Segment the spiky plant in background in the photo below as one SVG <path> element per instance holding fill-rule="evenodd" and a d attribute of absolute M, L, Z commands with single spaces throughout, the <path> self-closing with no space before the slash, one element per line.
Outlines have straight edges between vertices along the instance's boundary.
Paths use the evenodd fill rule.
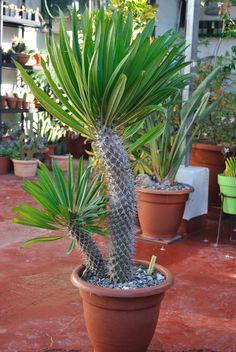
<path fill-rule="evenodd" d="M 57 82 L 52 78 L 52 74 L 42 61 L 42 65 L 45 75 L 54 94 L 62 104 L 58 104 L 37 86 L 31 77 L 16 63 L 25 81 L 30 87 L 34 95 L 48 112 L 95 143 L 99 156 L 103 163 L 107 179 L 110 202 L 110 210 L 108 224 L 110 235 L 109 257 L 107 265 L 110 277 L 116 282 L 124 282 L 130 280 L 134 250 L 134 245 L 136 214 L 136 205 L 134 183 L 127 153 L 121 139 L 123 129 L 138 123 L 152 112 L 158 109 L 158 105 L 184 86 L 188 77 L 179 75 L 180 69 L 187 65 L 184 61 L 183 48 L 184 43 L 178 42 L 178 36 L 169 32 L 150 43 L 150 38 L 153 32 L 155 21 L 151 21 L 144 30 L 132 42 L 132 13 L 125 22 L 121 14 L 115 13 L 109 18 L 102 8 L 97 14 L 93 23 L 94 16 L 90 16 L 88 12 L 84 13 L 81 20 L 83 36 L 83 43 L 80 47 L 78 36 L 78 21 L 76 11 L 72 12 L 72 45 L 67 34 L 63 13 L 61 17 L 59 43 L 52 37 L 51 41 L 47 40 L 47 47 L 53 71 L 57 77 Z"/>

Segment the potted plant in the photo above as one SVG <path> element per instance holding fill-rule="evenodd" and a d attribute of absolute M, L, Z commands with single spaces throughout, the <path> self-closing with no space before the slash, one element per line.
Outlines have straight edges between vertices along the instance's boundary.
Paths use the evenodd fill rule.
<path fill-rule="evenodd" d="M 7 104 L 9 109 L 14 109 L 12 110 L 16 109 L 17 105 L 17 99 L 14 95 L 13 92 L 8 93 L 10 94 L 6 94 L 6 98 Z"/>
<path fill-rule="evenodd" d="M 11 48 L 15 55 L 15 60 L 24 65 L 28 62 L 31 56 L 28 52 L 27 47 L 24 41 L 16 36 L 14 36 L 12 40 L 12 48 Z"/>
<path fill-rule="evenodd" d="M 55 150 L 57 143 L 61 140 L 66 129 L 65 128 L 60 122 L 60 121 L 54 119 L 46 112 L 44 112 L 44 115 L 39 119 L 37 127 L 36 134 L 40 135 L 43 139 L 48 150 L 43 153 L 43 159 L 47 165 L 48 166 L 50 167 L 50 162 L 49 164 L 50 156 L 55 154 Z M 60 155 L 60 153 L 65 155 L 66 153 L 66 148 L 65 143 L 60 143 L 57 147 L 56 155 Z M 66 163 L 66 169 L 67 167 L 67 161 Z"/>
<path fill-rule="evenodd" d="M 219 195 L 219 187 L 217 181 L 217 175 L 223 172 L 225 163 L 226 150 L 228 150 L 228 154 L 236 154 L 236 122 L 235 113 L 236 115 L 235 102 L 236 96 L 232 88 L 235 82 L 230 78 L 236 62 L 235 49 L 232 49 L 232 56 L 224 56 L 218 57 L 216 62 L 222 69 L 220 73 L 210 85 L 211 95 L 211 100 L 213 101 L 221 97 L 221 101 L 217 108 L 211 113 L 209 117 L 199 130 L 192 146 L 190 163 L 194 166 L 201 166 L 209 168 L 209 206 L 214 208 L 220 205 L 221 201 Z M 200 84 L 205 77 L 214 69 L 214 63 L 204 62 L 199 62 L 197 69 L 197 84 Z M 226 81 L 229 89 L 226 89 Z"/>
<path fill-rule="evenodd" d="M 0 137 L 1 141 L 3 144 L 7 144 L 9 142 L 10 134 L 10 127 L 8 123 L 4 122 L 3 121 L 0 125 Z"/>
<path fill-rule="evenodd" d="M 36 171 L 38 164 L 38 159 L 34 158 L 35 154 L 42 153 L 45 147 L 43 143 L 41 138 L 33 136 L 31 137 L 27 136 L 23 133 L 15 143 L 15 151 L 13 155 L 12 154 L 12 159 L 14 167 L 14 174 L 19 177 L 31 177 L 36 175 Z"/>
<path fill-rule="evenodd" d="M 56 142 L 54 150 L 54 154 L 50 154 L 51 163 L 53 161 L 60 167 L 62 171 L 67 171 L 68 167 L 68 160 L 69 156 L 67 148 L 67 143 L 65 137 L 63 136 L 60 140 Z"/>
<path fill-rule="evenodd" d="M 190 98 L 182 105 L 180 112 L 180 121 L 177 131 L 174 130 L 174 126 L 173 105 L 175 100 L 172 101 L 169 107 L 163 110 L 159 115 L 165 114 L 162 119 L 164 126 L 164 131 L 158 139 L 151 140 L 146 147 L 147 161 L 146 170 L 150 170 L 151 177 L 146 174 L 140 174 L 137 179 L 138 207 L 138 215 L 143 237 L 147 239 L 162 241 L 169 243 L 176 239 L 177 232 L 181 222 L 184 211 L 185 205 L 189 195 L 193 190 L 190 186 L 176 182 L 175 178 L 180 166 L 193 139 L 203 122 L 216 107 L 219 101 L 216 101 L 207 106 L 210 96 L 207 88 L 211 81 L 214 80 L 220 69 L 218 68 L 204 80 L 192 94 Z M 155 124 L 160 123 L 160 116 L 156 120 L 150 117 L 147 121 L 147 126 L 150 130 Z"/>
<path fill-rule="evenodd" d="M 150 38 L 153 32 L 155 21 L 151 21 L 142 33 L 132 40 L 132 13 L 128 15 L 126 23 L 118 12 L 108 17 L 102 9 L 92 16 L 86 11 L 82 16 L 84 45 L 80 48 L 78 38 L 78 20 L 75 8 L 72 14 L 72 47 L 66 31 L 63 15 L 61 14 L 60 48 L 54 38 L 47 45 L 51 64 L 58 79 L 55 81 L 43 61 L 42 67 L 49 84 L 61 105 L 40 88 L 21 66 L 17 64 L 23 78 L 42 105 L 48 112 L 96 144 L 99 157 L 103 163 L 108 186 L 109 202 L 108 226 L 109 230 L 109 257 L 104 260 L 90 233 L 100 233 L 99 227 L 89 228 L 101 214 L 97 209 L 91 208 L 97 198 L 82 185 L 86 185 L 88 176 L 84 175 L 81 164 L 79 164 L 80 181 L 78 188 L 71 183 L 66 186 L 63 176 L 54 163 L 58 182 L 62 181 L 59 193 L 64 192 L 64 205 L 56 198 L 54 218 L 67 227 L 73 239 L 70 250 L 76 242 L 85 255 L 85 264 L 74 271 L 72 281 L 79 287 L 85 309 L 85 318 L 91 340 L 96 352 L 113 351 L 145 352 L 147 349 L 155 329 L 160 303 L 166 290 L 172 283 L 171 275 L 161 267 L 157 268 L 165 278 L 163 283 L 149 288 L 127 289 L 127 283 L 132 285 L 132 281 L 135 275 L 133 270 L 136 226 L 136 202 L 134 181 L 127 153 L 122 142 L 122 135 L 125 127 L 134 125 L 159 108 L 159 104 L 175 93 L 186 81 L 186 76 L 178 76 L 180 69 L 186 65 L 183 50 L 184 43 L 177 42 L 178 36 L 170 32 L 151 42 Z M 24 207 L 18 210 L 20 217 L 17 221 L 26 224 L 55 228 L 48 211 L 40 213 L 40 218 L 45 213 L 45 221 L 39 221 L 39 212 L 32 210 L 36 216 L 27 217 Z M 87 276 L 91 277 L 99 275 L 103 283 L 107 278 L 113 287 L 119 287 L 124 289 L 100 287 L 86 281 Z M 44 200 L 41 204 L 44 208 L 51 193 L 39 190 Z M 71 170 L 68 174 L 68 183 L 73 175 Z M 75 193 L 67 203 L 67 195 Z M 81 216 L 80 210 L 85 213 L 86 219 Z M 36 192 L 26 189 L 37 197 Z M 70 209 L 72 204 L 76 204 L 74 210 Z M 89 204 L 87 209 L 84 203 Z M 78 202 L 74 203 L 75 197 Z"/>
<path fill-rule="evenodd" d="M 10 159 L 15 151 L 14 146 L 11 142 L 4 144 L 0 144 L 0 175 L 9 173 L 10 167 Z"/>
<path fill-rule="evenodd" d="M 225 164 L 225 169 L 223 174 L 218 174 L 218 182 L 220 187 L 220 191 L 223 196 L 223 211 L 228 214 L 231 214 L 236 215 L 236 156 L 231 156 L 226 159 Z"/>

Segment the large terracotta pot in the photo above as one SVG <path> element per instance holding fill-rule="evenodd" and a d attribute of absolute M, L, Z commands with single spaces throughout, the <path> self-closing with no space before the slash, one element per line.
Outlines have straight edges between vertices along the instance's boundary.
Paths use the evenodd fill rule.
<path fill-rule="evenodd" d="M 22 177 L 32 177 L 36 175 L 36 172 L 38 164 L 38 160 L 36 159 L 28 160 L 24 160 L 12 159 L 14 167 L 14 172 L 15 176 Z"/>
<path fill-rule="evenodd" d="M 171 240 L 175 238 L 183 216 L 185 205 L 190 193 L 194 190 L 190 189 L 184 190 L 157 190 L 141 188 L 137 190 L 137 205 L 138 215 L 143 238 L 154 240 Z"/>
<path fill-rule="evenodd" d="M 54 160 L 57 164 L 64 172 L 68 170 L 68 161 L 69 155 L 50 155 L 51 161 Z"/>
<path fill-rule="evenodd" d="M 220 190 L 217 181 L 217 174 L 224 172 L 225 164 L 224 157 L 222 152 L 224 147 L 215 145 L 200 143 L 193 143 L 191 153 L 190 164 L 193 166 L 198 166 L 207 167 L 209 170 L 209 206 L 220 206 L 221 202 L 219 194 Z"/>
<path fill-rule="evenodd" d="M 85 268 L 84 266 L 80 266 L 74 270 L 71 277 L 72 283 L 80 289 L 80 293 L 83 303 L 84 313 L 88 334 L 90 338 L 95 352 L 146 352 L 154 333 L 158 318 L 160 308 L 160 304 L 164 296 L 165 291 L 172 286 L 173 282 L 172 274 L 166 269 L 159 265 L 155 265 L 157 269 L 166 276 L 166 280 L 160 285 L 142 289 L 133 289 L 125 290 L 105 288 L 91 285 L 80 278 Z M 144 261 L 139 263 L 147 265 Z"/>
<path fill-rule="evenodd" d="M 10 157 L 8 156 L 0 156 L 0 174 L 5 174 L 9 173 L 10 165 Z"/>

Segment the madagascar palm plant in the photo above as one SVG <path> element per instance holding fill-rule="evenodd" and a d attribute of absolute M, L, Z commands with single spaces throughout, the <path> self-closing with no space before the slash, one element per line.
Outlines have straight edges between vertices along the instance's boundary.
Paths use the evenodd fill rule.
<path fill-rule="evenodd" d="M 108 225 L 110 236 L 109 256 L 107 265 L 110 277 L 115 281 L 124 282 L 130 280 L 134 250 L 134 242 L 136 227 L 136 204 L 134 183 L 129 160 L 121 138 L 124 129 L 135 125 L 157 109 L 160 104 L 185 85 L 188 76 L 182 76 L 178 73 L 186 65 L 183 53 L 183 43 L 178 41 L 178 37 L 170 31 L 151 43 L 150 39 L 155 23 L 153 19 L 140 34 L 132 41 L 132 13 L 124 21 L 121 14 L 115 13 L 110 17 L 101 9 L 95 17 L 86 12 L 82 15 L 83 44 L 79 43 L 78 32 L 78 19 L 75 9 L 72 14 L 72 40 L 67 36 L 65 21 L 61 13 L 59 44 L 54 37 L 47 41 L 47 47 L 52 67 L 48 69 L 43 61 L 42 68 L 55 97 L 59 100 L 60 104 L 49 97 L 37 85 L 18 63 L 16 64 L 26 82 L 37 99 L 48 112 L 76 131 L 93 141 L 103 164 L 108 182 L 109 200 L 109 211 Z M 53 79 L 55 73 L 57 80 Z"/>

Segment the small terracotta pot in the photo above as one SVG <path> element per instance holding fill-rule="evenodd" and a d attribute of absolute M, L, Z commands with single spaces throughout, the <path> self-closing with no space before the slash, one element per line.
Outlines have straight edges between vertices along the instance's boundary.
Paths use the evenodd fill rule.
<path fill-rule="evenodd" d="M 34 56 L 34 57 L 36 61 L 36 65 L 40 65 L 41 63 L 41 57 L 40 53 L 36 53 Z"/>
<path fill-rule="evenodd" d="M 17 103 L 17 99 L 14 97 L 8 97 L 6 98 L 9 109 L 16 109 Z"/>
<path fill-rule="evenodd" d="M 19 98 L 17 98 L 17 102 L 16 107 L 18 109 L 22 109 L 23 105 L 23 100 Z"/>
<path fill-rule="evenodd" d="M 159 313 L 161 302 L 164 296 L 165 291 L 171 287 L 173 283 L 173 278 L 171 273 L 166 269 L 160 265 L 156 265 L 156 269 L 166 276 L 166 280 L 159 285 L 147 288 L 123 290 L 117 289 L 112 289 L 94 286 L 81 279 L 85 266 L 81 265 L 73 271 L 71 278 L 73 284 L 80 289 L 80 295 L 82 299 L 85 319 L 89 337 L 90 337 L 95 352 L 146 352 L 155 331 Z M 146 262 L 138 261 L 137 264 L 149 265 Z"/>
<path fill-rule="evenodd" d="M 14 172 L 15 176 L 22 177 L 32 177 L 36 175 L 37 165 L 38 167 L 38 161 L 37 159 L 27 160 L 22 160 L 12 159 L 14 167 Z"/>
<path fill-rule="evenodd" d="M 10 157 L 6 156 L 0 156 L 0 172 L 1 176 L 3 174 L 7 174 L 9 173 L 10 165 Z"/>
<path fill-rule="evenodd" d="M 68 162 L 69 154 L 67 155 L 50 155 L 51 161 L 54 160 L 57 164 L 62 170 L 62 171 L 66 172 L 68 169 Z"/>
<path fill-rule="evenodd" d="M 220 206 L 221 200 L 219 195 L 220 189 L 217 180 L 217 175 L 224 172 L 225 164 L 223 153 L 223 147 L 221 146 L 203 143 L 193 143 L 191 151 L 190 165 L 194 166 L 198 166 L 207 167 L 209 170 L 209 206 Z"/>
<path fill-rule="evenodd" d="M 15 56 L 16 62 L 17 60 L 20 64 L 25 65 L 26 65 L 29 60 L 31 56 L 27 54 L 20 53 L 16 53 Z"/>
<path fill-rule="evenodd" d="M 25 109 L 29 109 L 30 107 L 30 102 L 25 101 L 24 100 L 22 104 L 24 110 Z"/>
<path fill-rule="evenodd" d="M 137 205 L 138 215 L 143 237 L 154 240 L 172 240 L 176 235 L 182 219 L 185 207 L 185 204 L 190 194 L 193 190 L 192 189 L 182 190 L 154 190 L 141 188 L 137 190 Z"/>
<path fill-rule="evenodd" d="M 7 97 L 5 96 L 1 96 L 1 109 L 6 109 L 7 107 Z"/>

